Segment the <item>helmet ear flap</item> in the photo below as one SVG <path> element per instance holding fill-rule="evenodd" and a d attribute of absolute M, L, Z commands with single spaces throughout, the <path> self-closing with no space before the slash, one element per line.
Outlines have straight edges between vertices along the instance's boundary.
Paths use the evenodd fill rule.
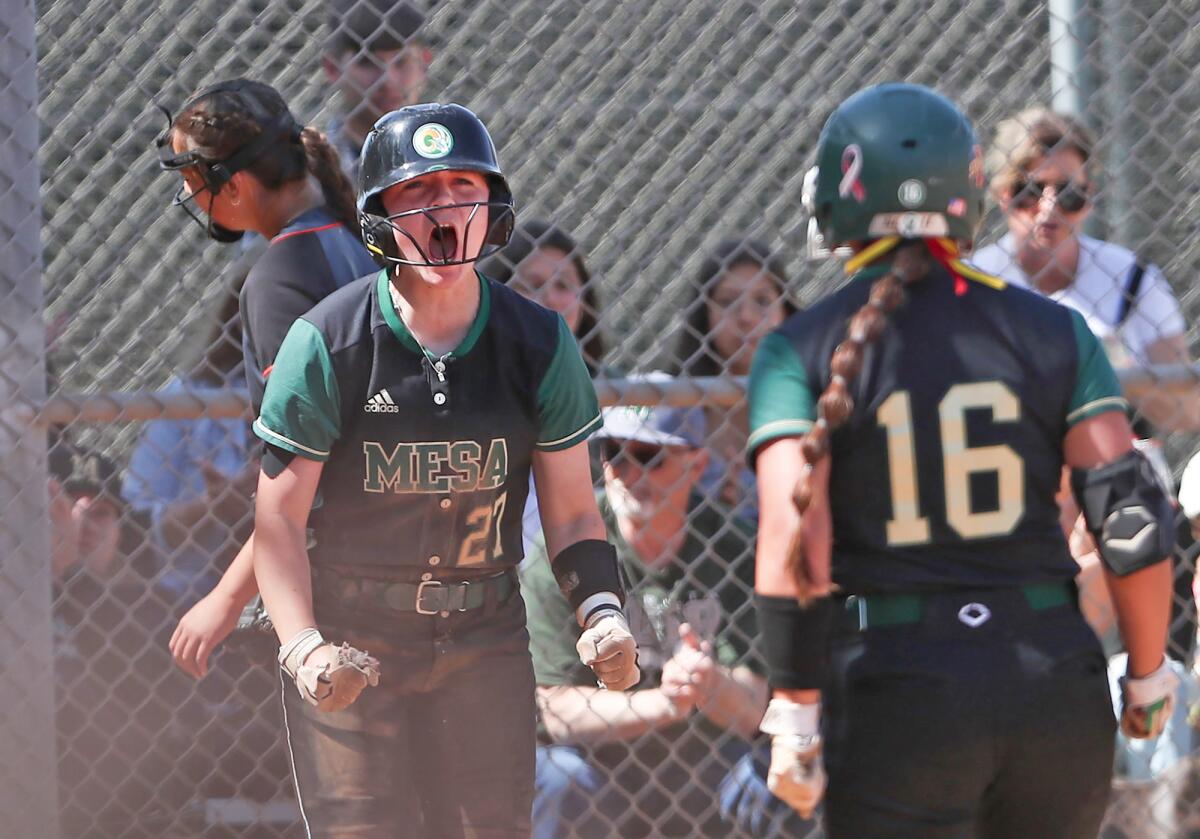
<path fill-rule="evenodd" d="M 362 239 L 366 247 L 372 254 L 385 268 L 388 264 L 388 260 L 398 258 L 399 254 L 392 231 L 391 224 L 383 217 L 365 212 L 360 212 L 359 219 Z"/>
<path fill-rule="evenodd" d="M 487 206 L 489 216 L 488 221 L 489 229 L 484 245 L 495 245 L 497 249 L 502 248 L 508 243 L 513 233 L 515 222 L 513 209 L 511 204 L 500 205 L 496 203 L 492 203 Z M 501 216 L 495 219 L 491 218 L 492 213 L 497 213 Z"/>
<path fill-rule="evenodd" d="M 494 174 L 487 178 L 489 188 L 488 221 L 488 233 L 484 245 L 493 245 L 498 249 L 502 248 L 510 241 L 515 225 L 515 210 L 511 191 L 503 175 Z"/>

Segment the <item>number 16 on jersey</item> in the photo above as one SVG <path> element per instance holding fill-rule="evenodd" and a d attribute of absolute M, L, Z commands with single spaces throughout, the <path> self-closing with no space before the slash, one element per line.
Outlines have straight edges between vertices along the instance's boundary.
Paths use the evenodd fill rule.
<path fill-rule="evenodd" d="M 1013 531 L 1024 515 L 1024 461 L 1009 445 L 967 446 L 965 414 L 970 409 L 989 409 L 995 423 L 1013 423 L 1020 419 L 1020 401 L 1003 382 L 962 383 L 951 387 L 939 404 L 938 410 L 947 524 L 965 540 L 1001 536 Z M 917 475 L 918 460 L 915 443 L 911 398 L 907 391 L 895 391 L 878 408 L 877 421 L 886 429 L 893 518 L 887 522 L 887 542 L 894 546 L 920 545 L 931 541 L 930 519 L 921 515 Z M 995 510 L 973 511 L 970 475 L 989 472 L 997 476 L 999 505 Z"/>

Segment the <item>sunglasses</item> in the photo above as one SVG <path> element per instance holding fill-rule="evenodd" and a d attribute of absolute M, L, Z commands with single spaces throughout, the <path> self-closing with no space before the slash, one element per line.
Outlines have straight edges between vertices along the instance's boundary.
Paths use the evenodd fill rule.
<path fill-rule="evenodd" d="M 652 470 L 661 467 L 667 459 L 659 456 L 664 452 L 664 447 L 649 445 L 627 445 L 623 446 L 615 441 L 608 440 L 603 443 L 601 450 L 601 455 L 604 460 L 610 463 L 616 468 L 629 463 L 637 464 L 642 470 Z"/>
<path fill-rule="evenodd" d="M 1086 207 L 1090 199 L 1088 188 L 1069 181 L 1053 182 L 1021 180 L 1014 181 L 1012 188 L 1012 205 L 1019 209 L 1030 209 L 1037 205 L 1043 197 L 1045 190 L 1052 187 L 1057 205 L 1063 212 L 1072 213 L 1078 212 Z"/>

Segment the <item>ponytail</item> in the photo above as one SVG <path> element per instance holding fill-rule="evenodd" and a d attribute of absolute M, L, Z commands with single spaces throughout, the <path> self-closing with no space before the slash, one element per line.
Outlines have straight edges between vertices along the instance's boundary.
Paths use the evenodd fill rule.
<path fill-rule="evenodd" d="M 303 146 L 307 169 L 319 182 L 327 208 L 334 217 L 353 232 L 357 232 L 359 228 L 353 187 L 344 172 L 337 154 L 323 133 L 314 127 L 305 126 L 300 135 L 300 141 Z"/>
<path fill-rule="evenodd" d="M 878 340 L 887 326 L 887 318 L 906 301 L 905 287 L 923 278 L 931 267 L 930 254 L 919 240 L 897 251 L 891 269 L 872 284 L 868 301 L 850 318 L 845 339 L 834 350 L 831 361 L 831 380 L 817 402 L 818 418 L 812 427 L 801 439 L 801 450 L 806 461 L 804 470 L 793 490 L 792 500 L 802 517 L 812 500 L 811 475 L 813 467 L 830 452 L 832 433 L 849 419 L 855 407 L 850 387 L 861 372 L 866 348 Z M 813 579 L 805 561 L 801 529 L 793 537 L 788 553 L 788 568 L 796 584 L 798 600 L 806 605 L 814 599 Z"/>

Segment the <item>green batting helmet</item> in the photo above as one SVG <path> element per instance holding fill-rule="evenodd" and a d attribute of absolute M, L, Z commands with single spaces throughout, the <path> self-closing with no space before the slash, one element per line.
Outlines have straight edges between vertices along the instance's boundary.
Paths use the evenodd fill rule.
<path fill-rule="evenodd" d="M 896 235 L 906 238 L 943 237 L 971 241 L 984 211 L 983 155 L 971 124 L 951 101 L 924 86 L 892 82 L 862 90 L 843 102 L 827 120 L 819 139 L 815 179 L 810 178 L 805 201 L 826 247 Z"/>

